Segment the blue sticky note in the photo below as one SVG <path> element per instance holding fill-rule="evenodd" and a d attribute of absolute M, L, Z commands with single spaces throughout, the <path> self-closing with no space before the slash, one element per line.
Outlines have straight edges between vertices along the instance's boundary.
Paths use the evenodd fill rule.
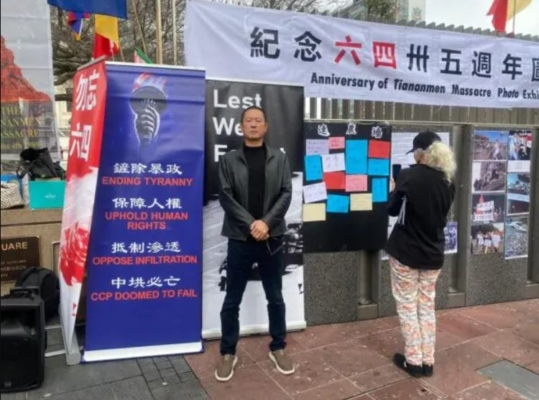
<path fill-rule="evenodd" d="M 372 191 L 373 203 L 382 203 L 388 201 L 388 190 L 389 192 L 388 179 L 386 178 L 376 178 L 372 180 Z"/>
<path fill-rule="evenodd" d="M 329 213 L 348 213 L 350 206 L 350 200 L 349 196 L 345 195 L 339 195 L 329 194 L 327 200 L 327 204 L 326 211 Z"/>
<path fill-rule="evenodd" d="M 358 175 L 367 174 L 367 170 L 368 140 L 346 140 L 345 157 L 345 169 L 347 174 Z"/>
<path fill-rule="evenodd" d="M 389 176 L 390 174 L 390 160 L 388 159 L 369 159 L 368 166 L 368 175 L 375 176 Z"/>
<path fill-rule="evenodd" d="M 306 181 L 322 180 L 323 176 L 322 164 L 322 160 L 320 155 L 309 155 L 305 157 L 305 167 Z"/>

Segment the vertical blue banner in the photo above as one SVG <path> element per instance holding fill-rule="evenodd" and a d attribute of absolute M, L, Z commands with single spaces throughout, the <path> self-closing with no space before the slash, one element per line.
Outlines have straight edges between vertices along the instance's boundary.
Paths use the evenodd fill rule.
<path fill-rule="evenodd" d="M 93 361 L 198 352 L 202 351 L 202 227 L 204 144 L 205 72 L 197 70 L 107 63 L 107 97 L 101 157 L 88 257 L 86 338 L 84 361 Z"/>

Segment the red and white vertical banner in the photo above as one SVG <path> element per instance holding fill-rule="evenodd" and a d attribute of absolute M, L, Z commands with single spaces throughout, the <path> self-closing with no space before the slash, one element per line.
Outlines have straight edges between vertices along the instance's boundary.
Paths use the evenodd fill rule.
<path fill-rule="evenodd" d="M 60 310 L 66 348 L 71 347 L 83 279 L 85 275 L 89 239 L 98 175 L 105 109 L 107 84 L 105 62 L 91 64 L 78 71 L 74 78 L 73 106 L 69 147 L 65 199 L 63 211 L 59 262 L 61 297 L 61 305 Z"/>

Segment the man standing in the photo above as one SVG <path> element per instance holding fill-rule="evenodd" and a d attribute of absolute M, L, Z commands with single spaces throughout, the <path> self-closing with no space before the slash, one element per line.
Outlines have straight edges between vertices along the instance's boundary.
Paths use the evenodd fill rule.
<path fill-rule="evenodd" d="M 220 348 L 221 358 L 214 375 L 218 381 L 225 382 L 232 378 L 237 361 L 236 346 L 239 339 L 239 309 L 252 265 L 257 262 L 268 305 L 269 327 L 271 338 L 269 357 L 280 372 L 287 375 L 296 372 L 292 362 L 284 352 L 286 332 L 285 305 L 282 293 L 283 249 L 282 237 L 286 229 L 284 217 L 291 203 L 292 189 L 290 168 L 286 155 L 279 150 L 268 147 L 264 141 L 268 126 L 266 114 L 262 108 L 254 106 L 244 110 L 241 119 L 241 126 L 244 137 L 244 143 L 242 147 L 225 155 L 221 159 L 219 167 L 219 199 L 225 214 L 222 235 L 228 238 L 226 295 L 221 312 L 222 337 Z"/>

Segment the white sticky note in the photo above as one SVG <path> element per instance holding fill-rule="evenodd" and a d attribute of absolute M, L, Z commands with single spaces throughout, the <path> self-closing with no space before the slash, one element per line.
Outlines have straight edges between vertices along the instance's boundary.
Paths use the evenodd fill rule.
<path fill-rule="evenodd" d="M 369 194 L 351 194 L 350 199 L 350 211 L 372 211 L 373 207 L 372 194 L 368 193 Z"/>
<path fill-rule="evenodd" d="M 326 203 L 316 203 L 314 204 L 303 204 L 303 222 L 307 222 L 326 221 Z"/>
<path fill-rule="evenodd" d="M 327 191 L 326 186 L 324 182 L 318 183 L 309 185 L 305 185 L 303 188 L 304 199 L 304 203 L 309 204 L 307 203 L 312 203 L 327 199 Z"/>
<path fill-rule="evenodd" d="M 345 157 L 344 153 L 338 153 L 335 154 L 322 155 L 322 159 L 323 169 L 324 172 L 330 172 L 345 171 Z"/>
<path fill-rule="evenodd" d="M 306 155 L 315 155 L 313 154 L 325 155 L 329 154 L 329 141 L 326 139 L 307 139 L 306 144 Z"/>

